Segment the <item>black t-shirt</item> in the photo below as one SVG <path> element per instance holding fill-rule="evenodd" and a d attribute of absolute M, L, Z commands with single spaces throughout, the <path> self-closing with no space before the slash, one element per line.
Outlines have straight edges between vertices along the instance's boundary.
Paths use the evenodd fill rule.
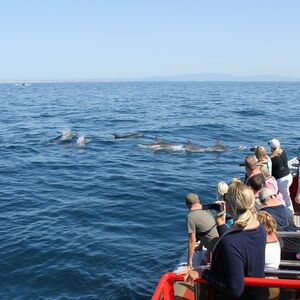
<path fill-rule="evenodd" d="M 281 151 L 283 152 L 279 155 L 271 158 L 272 162 L 272 176 L 274 176 L 276 180 L 277 179 L 281 178 L 288 175 L 290 172 L 288 165 L 288 159 L 285 151 Z"/>

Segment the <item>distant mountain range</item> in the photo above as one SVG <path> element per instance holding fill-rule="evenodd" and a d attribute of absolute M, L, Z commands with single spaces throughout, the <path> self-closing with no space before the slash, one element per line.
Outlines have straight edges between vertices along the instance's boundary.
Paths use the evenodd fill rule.
<path fill-rule="evenodd" d="M 225 74 L 213 73 L 200 73 L 198 74 L 177 75 L 175 76 L 155 76 L 141 79 L 147 81 L 300 81 L 300 78 L 291 77 L 287 76 L 273 75 L 257 75 L 241 76 Z"/>
<path fill-rule="evenodd" d="M 40 80 L 0 80 L 0 83 L 14 83 L 18 84 L 31 83 L 36 83 L 57 82 L 55 83 L 64 82 L 120 82 L 143 81 L 151 81 L 149 82 L 158 81 L 218 81 L 222 82 L 226 81 L 255 82 L 300 82 L 300 77 L 298 78 L 289 76 L 273 75 L 254 75 L 242 76 L 226 74 L 216 73 L 200 73 L 198 74 L 175 75 L 171 76 L 153 76 L 149 77 L 129 78 L 123 77 L 123 78 L 89 79 L 74 79 Z"/>

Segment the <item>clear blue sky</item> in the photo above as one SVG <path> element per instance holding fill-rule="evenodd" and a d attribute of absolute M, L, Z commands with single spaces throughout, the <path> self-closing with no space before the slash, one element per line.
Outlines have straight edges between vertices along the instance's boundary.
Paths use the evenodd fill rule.
<path fill-rule="evenodd" d="M 30 80 L 127 78 L 138 78 L 156 75 L 176 75 L 202 73 L 225 73 L 235 75 L 271 74 L 291 76 L 300 78 L 300 0 L 150 0 L 19 0 L 1 1 L 0 20 L 0 80 Z"/>

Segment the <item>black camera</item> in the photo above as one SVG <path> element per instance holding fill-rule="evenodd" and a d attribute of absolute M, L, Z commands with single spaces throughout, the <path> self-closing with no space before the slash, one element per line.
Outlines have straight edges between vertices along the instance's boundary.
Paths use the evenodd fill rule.
<path fill-rule="evenodd" d="M 224 209 L 224 204 L 216 203 L 212 203 L 210 204 L 206 204 L 202 205 L 202 209 L 207 210 L 214 210 L 218 212 L 220 212 L 224 210 L 225 208 Z"/>

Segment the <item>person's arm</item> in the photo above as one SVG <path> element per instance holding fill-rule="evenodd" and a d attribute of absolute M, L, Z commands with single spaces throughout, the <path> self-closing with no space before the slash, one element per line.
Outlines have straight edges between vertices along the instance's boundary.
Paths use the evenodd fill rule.
<path fill-rule="evenodd" d="M 218 213 L 215 218 L 216 219 L 216 223 L 219 236 L 220 238 L 228 229 L 228 228 L 226 224 L 226 208 L 224 200 L 223 202 L 224 206 L 224 210 Z"/>
<path fill-rule="evenodd" d="M 191 232 L 193 233 L 188 233 L 188 253 L 187 266 L 192 268 L 193 267 L 192 263 L 195 246 L 196 238 L 195 232 Z"/>

